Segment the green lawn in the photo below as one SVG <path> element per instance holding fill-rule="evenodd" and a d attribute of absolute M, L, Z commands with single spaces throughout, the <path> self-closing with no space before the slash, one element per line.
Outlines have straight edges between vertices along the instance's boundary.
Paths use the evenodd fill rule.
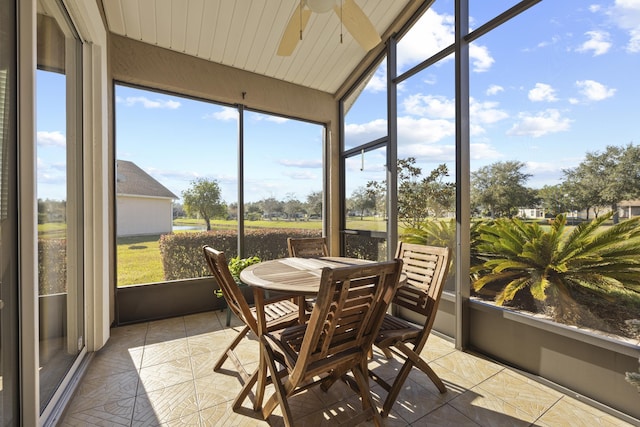
<path fill-rule="evenodd" d="M 164 273 L 159 248 L 159 235 L 144 236 L 122 237 L 117 239 L 117 251 L 116 255 L 117 275 L 117 284 L 121 287 L 136 284 L 149 283 L 163 281 Z"/>

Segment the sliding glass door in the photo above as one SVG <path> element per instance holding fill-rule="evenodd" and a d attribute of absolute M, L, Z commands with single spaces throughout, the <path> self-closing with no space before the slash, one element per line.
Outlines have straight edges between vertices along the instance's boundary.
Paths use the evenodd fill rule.
<path fill-rule="evenodd" d="M 81 104 L 81 44 L 63 7 L 56 0 L 38 1 L 37 30 L 38 41 L 37 50 L 38 67 L 36 87 L 37 171 L 38 230 L 39 344 L 40 407 L 41 414 L 54 398 L 81 351 L 85 348 L 83 258 Z"/>
<path fill-rule="evenodd" d="M 16 39 L 15 3 L 11 0 L 0 0 L 0 75 L 0 426 L 10 426 L 19 424 L 19 405 L 18 324 L 18 299 L 17 252 L 18 242 L 17 231 L 18 227 L 17 192 L 17 152 L 16 131 L 17 124 L 16 113 L 17 98 L 16 93 Z"/>

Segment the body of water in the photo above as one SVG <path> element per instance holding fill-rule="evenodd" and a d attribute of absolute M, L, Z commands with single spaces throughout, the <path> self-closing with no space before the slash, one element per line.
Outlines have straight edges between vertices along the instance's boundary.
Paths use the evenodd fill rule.
<path fill-rule="evenodd" d="M 199 230 L 203 231 L 206 230 L 206 226 L 174 226 L 176 225 L 172 226 L 172 231 L 194 230 Z"/>

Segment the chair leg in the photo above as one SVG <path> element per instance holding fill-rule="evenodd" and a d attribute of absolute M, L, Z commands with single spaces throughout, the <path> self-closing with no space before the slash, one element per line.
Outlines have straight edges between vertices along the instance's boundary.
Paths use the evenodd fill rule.
<path fill-rule="evenodd" d="M 364 413 L 372 415 L 370 417 L 367 415 L 367 419 L 372 418 L 375 426 L 380 427 L 383 425 L 381 414 L 379 413 L 371 396 L 367 375 L 365 373 L 368 369 L 366 363 L 366 359 L 363 359 L 363 362 L 353 368 L 352 372 L 356 381 L 358 389 L 359 389 Z"/>
<path fill-rule="evenodd" d="M 446 393 L 446 388 L 441 380 L 438 376 L 432 369 L 418 354 L 403 343 L 397 343 L 396 347 L 406 355 L 406 357 L 412 361 L 414 365 L 424 372 L 432 381 L 441 393 Z"/>
<path fill-rule="evenodd" d="M 265 344 L 261 344 L 264 348 L 264 359 L 269 371 L 271 372 L 272 384 L 274 385 L 275 391 L 273 395 L 268 399 L 263 408 L 263 416 L 265 420 L 269 417 L 278 404 L 280 404 L 285 426 L 288 427 L 293 426 L 293 419 L 287 398 L 287 392 L 281 381 L 274 359 L 272 350 Z"/>
<path fill-rule="evenodd" d="M 242 403 L 248 395 L 251 389 L 258 379 L 259 369 L 258 367 L 245 383 L 233 403 L 232 407 L 233 411 L 237 411 L 242 405 Z"/>
<path fill-rule="evenodd" d="M 228 347 L 225 351 L 219 358 L 214 366 L 214 370 L 215 372 L 219 371 L 226 360 L 231 350 L 232 352 L 242 339 L 246 336 L 250 329 L 248 326 L 245 326 L 238 334 L 231 344 Z"/>
<path fill-rule="evenodd" d="M 406 360 L 395 379 L 389 392 L 383 404 L 381 416 L 386 418 L 389 414 L 391 409 L 397 398 L 397 397 L 413 366 L 413 364 L 410 360 Z"/>
<path fill-rule="evenodd" d="M 393 354 L 391 351 L 388 347 L 382 347 L 384 348 L 380 348 L 380 349 L 383 353 L 387 359 L 391 359 L 393 358 Z"/>

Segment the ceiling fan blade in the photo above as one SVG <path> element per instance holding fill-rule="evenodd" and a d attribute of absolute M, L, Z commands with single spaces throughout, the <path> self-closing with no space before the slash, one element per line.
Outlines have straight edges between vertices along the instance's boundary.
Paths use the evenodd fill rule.
<path fill-rule="evenodd" d="M 304 8 L 301 2 L 299 3 L 291 17 L 286 27 L 281 39 L 277 52 L 277 56 L 290 56 L 300 40 L 302 31 L 304 31 L 311 14 L 311 10 Z"/>
<path fill-rule="evenodd" d="M 345 27 L 354 38 L 367 52 L 380 43 L 381 39 L 375 28 L 371 22 L 354 0 L 345 0 L 342 4 L 342 14 L 338 3 L 334 6 L 334 10 L 338 17 L 342 16 L 342 21 Z"/>

